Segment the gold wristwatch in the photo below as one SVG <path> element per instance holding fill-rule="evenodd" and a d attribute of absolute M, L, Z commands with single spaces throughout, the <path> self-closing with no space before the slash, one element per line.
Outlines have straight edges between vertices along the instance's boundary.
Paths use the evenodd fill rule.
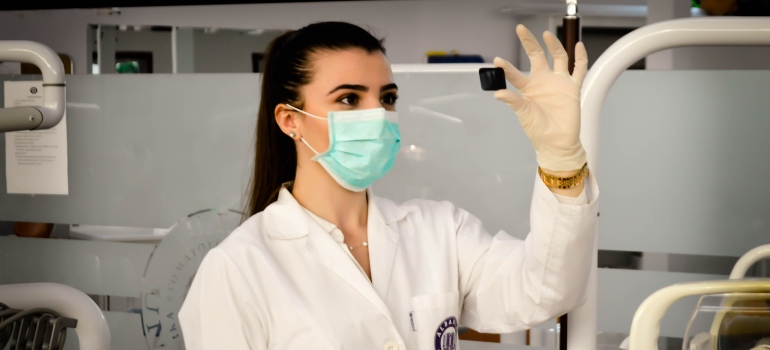
<path fill-rule="evenodd" d="M 589 174 L 587 162 L 580 170 L 576 175 L 569 177 L 564 178 L 551 175 L 546 173 L 542 171 L 542 168 L 538 167 L 538 173 L 540 177 L 547 187 L 552 188 L 567 189 L 575 187 L 581 184 Z"/>

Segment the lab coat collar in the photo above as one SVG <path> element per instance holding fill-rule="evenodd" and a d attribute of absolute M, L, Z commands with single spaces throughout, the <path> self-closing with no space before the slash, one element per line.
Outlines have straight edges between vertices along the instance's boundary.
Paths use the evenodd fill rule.
<path fill-rule="evenodd" d="M 385 224 L 389 225 L 402 219 L 407 215 L 407 211 L 393 201 L 375 196 L 370 188 L 368 188 L 367 192 L 369 200 L 369 211 L 373 210 L 383 221 Z"/>
<path fill-rule="evenodd" d="M 266 208 L 264 212 L 266 224 L 269 228 L 267 233 L 271 238 L 278 239 L 294 239 L 306 236 L 310 231 L 312 220 L 292 195 L 286 187 L 291 185 L 287 183 L 282 186 L 279 192 L 277 200 Z M 371 211 L 387 225 L 389 225 L 402 219 L 406 216 L 408 212 L 392 201 L 382 198 L 375 197 L 370 189 L 367 190 L 369 201 L 369 206 L 368 210 Z"/>
<path fill-rule="evenodd" d="M 323 231 L 319 225 L 315 225 L 310 231 L 305 246 L 308 252 L 319 262 L 351 287 L 355 289 L 389 320 L 392 321 L 392 316 L 387 306 L 378 292 L 363 273 L 356 267 L 354 263 L 345 251 L 327 233 Z M 374 277 L 375 270 L 372 266 L 372 273 Z"/>
<path fill-rule="evenodd" d="M 306 236 L 309 232 L 310 228 L 310 218 L 284 185 L 279 191 L 278 198 L 275 202 L 267 206 L 263 213 L 268 236 L 275 239 L 294 239 Z"/>
<path fill-rule="evenodd" d="M 391 277 L 399 242 L 399 235 L 397 229 L 394 224 L 406 216 L 407 211 L 391 201 L 383 198 L 374 197 L 370 197 L 369 206 L 368 239 L 369 244 L 370 266 L 372 277 L 372 285 L 379 296 L 385 299 L 388 293 Z"/>
<path fill-rule="evenodd" d="M 408 212 L 390 200 L 373 196 L 368 189 L 369 206 L 368 211 L 368 240 L 370 244 L 370 266 L 373 279 L 372 283 L 358 270 L 346 254 L 321 226 L 316 224 L 289 192 L 285 184 L 279 192 L 277 201 L 267 207 L 264 212 L 268 235 L 276 239 L 293 239 L 307 236 L 306 248 L 321 263 L 369 300 L 373 305 L 389 319 L 393 318 L 383 300 L 387 296 L 394 262 L 398 247 L 399 233 L 391 224 L 405 218 Z"/>

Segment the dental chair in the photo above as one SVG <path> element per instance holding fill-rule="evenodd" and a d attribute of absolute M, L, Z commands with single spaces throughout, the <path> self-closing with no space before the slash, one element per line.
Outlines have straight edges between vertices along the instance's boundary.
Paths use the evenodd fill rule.
<path fill-rule="evenodd" d="M 628 350 L 656 350 L 661 320 L 670 306 L 680 299 L 690 296 L 701 296 L 689 323 L 684 337 L 683 350 L 770 350 L 770 279 L 744 279 L 747 270 L 755 263 L 770 256 L 770 245 L 765 245 L 751 250 L 738 260 L 733 269 L 729 280 L 698 282 L 674 285 L 660 290 L 648 297 L 638 308 L 633 320 Z"/>

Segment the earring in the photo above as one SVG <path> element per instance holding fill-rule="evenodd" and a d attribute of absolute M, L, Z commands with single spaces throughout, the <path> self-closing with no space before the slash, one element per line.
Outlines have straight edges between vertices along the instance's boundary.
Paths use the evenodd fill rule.
<path fill-rule="evenodd" d="M 292 139 L 295 139 L 296 135 L 296 132 L 295 131 L 291 131 L 289 135 Z"/>

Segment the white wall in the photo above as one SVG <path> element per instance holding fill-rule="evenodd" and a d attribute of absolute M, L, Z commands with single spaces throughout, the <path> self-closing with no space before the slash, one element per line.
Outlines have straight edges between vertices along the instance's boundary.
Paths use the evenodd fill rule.
<path fill-rule="evenodd" d="M 176 38 L 175 42 L 177 59 L 176 62 L 176 73 L 195 73 L 195 58 L 194 35 L 195 29 L 186 27 L 182 28 L 177 27 L 172 34 L 172 38 Z M 173 52 L 172 54 L 172 72 L 173 70 Z M 174 44 L 172 39 L 172 41 L 172 51 Z"/>
<path fill-rule="evenodd" d="M 200 29 L 196 29 L 194 33 L 195 73 L 217 73 L 252 72 L 251 53 L 264 53 L 269 43 L 283 32 L 273 30 L 264 32 L 258 35 L 245 34 L 241 31 L 229 30 L 220 30 L 215 33 L 206 33 Z"/>
<path fill-rule="evenodd" d="M 545 29 L 553 30 L 560 22 L 559 8 L 564 1 L 550 0 L 405 0 L 399 1 L 372 1 L 266 4 L 132 8 L 122 8 L 119 14 L 108 14 L 105 10 L 87 9 L 0 12 L 0 40 L 33 40 L 46 44 L 58 52 L 68 54 L 73 58 L 76 73 L 87 73 L 87 24 L 163 25 L 189 27 L 217 27 L 243 29 L 294 29 L 315 21 L 332 20 L 348 21 L 372 28 L 379 35 L 387 38 L 388 55 L 392 63 L 421 63 L 426 51 L 438 50 L 480 54 L 488 61 L 499 55 L 527 70 L 528 64 L 525 55 L 519 55 L 519 44 L 514 31 L 516 23 L 524 23 L 539 35 Z M 770 69 L 770 48 L 681 48 L 671 57 L 670 69 Z M 582 19 L 586 25 L 611 26 L 629 26 L 644 25 L 645 17 L 630 17 L 602 18 L 603 12 L 600 8 Z M 644 6 L 647 0 L 581 0 L 581 8 L 586 9 L 586 5 L 627 5 Z M 531 8 L 549 6 L 558 10 L 523 13 L 517 8 L 527 4 Z M 515 9 L 505 13 L 504 8 Z"/>
<path fill-rule="evenodd" d="M 73 58 L 76 73 L 85 73 L 87 61 L 87 25 L 92 24 L 162 25 L 197 27 L 218 27 L 248 29 L 288 29 L 297 28 L 315 21 L 332 20 L 347 21 L 370 27 L 379 35 L 387 38 L 386 45 L 391 63 L 422 63 L 424 52 L 432 50 L 457 50 L 463 53 L 479 53 L 489 61 L 497 55 L 510 59 L 516 57 L 518 44 L 514 36 L 515 21 L 501 12 L 500 8 L 511 1 L 499 0 L 480 1 L 385 1 L 267 4 L 134 8 L 122 8 L 120 15 L 109 15 L 94 9 L 86 9 L 0 12 L 0 40 L 35 40 L 47 45 L 58 52 L 69 54 Z"/>

